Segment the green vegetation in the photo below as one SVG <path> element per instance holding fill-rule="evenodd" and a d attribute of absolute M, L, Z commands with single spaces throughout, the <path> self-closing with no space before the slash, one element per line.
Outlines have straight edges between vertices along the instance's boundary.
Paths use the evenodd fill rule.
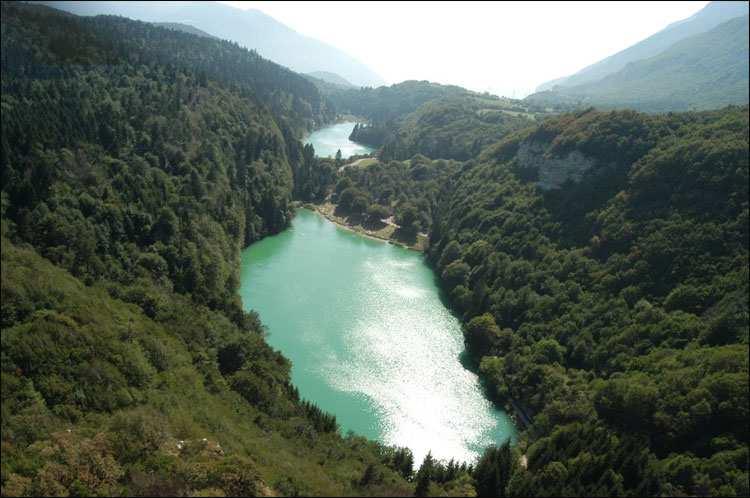
<path fill-rule="evenodd" d="M 211 3 L 190 1 L 177 4 L 168 2 L 147 4 L 128 2 L 87 2 L 60 0 L 42 0 L 46 5 L 81 16 L 120 16 L 143 21 L 171 22 L 184 20 L 200 30 L 243 47 L 256 50 L 266 58 L 300 73 L 323 71 L 337 74 L 356 85 L 375 86 L 383 84 L 382 79 L 363 63 L 333 46 L 299 33 L 258 9 L 244 9 L 215 2 Z"/>
<path fill-rule="evenodd" d="M 583 104 L 590 104 L 609 107 L 625 107 L 655 112 L 712 109 L 731 104 L 744 104 L 748 102 L 749 81 L 748 77 L 750 54 L 748 50 L 748 15 L 726 22 L 707 32 L 684 39 L 656 56 L 631 63 L 621 70 L 598 81 L 576 86 L 562 88 L 558 90 L 564 99 L 576 99 Z"/>
<path fill-rule="evenodd" d="M 527 127 L 533 123 L 534 116 L 526 112 L 526 108 L 516 105 L 505 99 L 476 95 L 465 95 L 434 100 L 424 104 L 401 120 L 396 131 L 385 138 L 382 143 L 381 159 L 407 159 L 416 154 L 422 154 L 428 157 L 460 160 L 464 161 L 475 157 L 482 149 L 510 132 Z"/>
<path fill-rule="evenodd" d="M 677 43 L 690 37 L 704 33 L 733 18 L 744 16 L 748 14 L 748 6 L 747 2 L 723 1 L 711 1 L 702 9 L 688 18 L 673 23 L 651 36 L 619 52 L 588 66 L 572 75 L 544 83 L 538 87 L 537 91 L 541 92 L 555 88 L 559 89 L 592 83 L 600 80 L 623 69 L 630 63 L 636 63 L 659 55 Z M 685 84 L 684 80 L 678 83 Z"/>
<path fill-rule="evenodd" d="M 194 27 L 189 24 L 180 23 L 174 22 L 154 22 L 153 24 L 157 26 L 200 36 L 204 37 L 213 38 L 219 38 L 212 35 Z"/>
<path fill-rule="evenodd" d="M 325 104 L 313 84 L 235 45 L 117 18 L 77 18 L 38 6 L 3 3 L 2 8 L 2 433 L 2 495 L 106 495 L 411 494 L 403 454 L 355 436 L 341 437 L 334 417 L 303 400 L 289 381 L 290 363 L 265 343 L 258 316 L 243 311 L 237 293 L 239 248 L 287 226 L 292 195 L 314 198 L 318 191 L 315 182 L 323 170 L 294 136 L 303 123 L 325 118 Z"/>
<path fill-rule="evenodd" d="M 662 115 L 584 110 L 525 127 L 548 110 L 419 81 L 375 89 L 320 90 L 310 81 L 232 43 L 114 17 L 77 18 L 37 5 L 2 3 L 2 309 L 2 457 L 0 481 L 3 495 L 323 494 L 372 495 L 749 495 L 748 484 L 748 107 Z M 404 238 L 430 233 L 428 255 L 455 310 L 464 319 L 467 350 L 494 400 L 512 407 L 526 427 L 518 447 L 489 448 L 478 462 L 439 462 L 429 457 L 415 470 L 411 452 L 339 434 L 335 417 L 302 399 L 289 381 L 290 363 L 265 343 L 259 317 L 243 310 L 237 294 L 239 249 L 288 225 L 292 200 L 322 202 L 332 188 L 341 211 L 374 224 L 393 214 Z M 340 169 L 341 160 L 320 160 L 297 140 L 305 130 L 334 118 L 334 109 L 362 116 L 373 124 L 356 130 L 382 146 L 378 163 Z M 716 30 L 700 38 L 713 47 Z"/>
<path fill-rule="evenodd" d="M 364 117 L 375 123 L 387 123 L 391 121 L 414 111 L 423 104 L 434 99 L 457 95 L 463 95 L 471 93 L 460 87 L 442 85 L 425 81 L 406 81 L 398 84 L 373 88 L 368 87 L 356 89 L 340 89 L 330 94 L 329 98 L 339 113 L 347 112 L 357 116 Z"/>
<path fill-rule="evenodd" d="M 300 400 L 288 382 L 290 363 L 266 345 L 256 318 L 247 315 L 244 328 L 232 323 L 225 314 L 198 305 L 189 298 L 164 289 L 133 287 L 106 281 L 88 286 L 27 248 L 2 239 L 2 396 L 2 494 L 39 496 L 84 495 L 263 495 L 273 491 L 287 495 L 327 494 L 409 494 L 409 485 L 402 480 L 403 465 L 392 464 L 391 450 L 355 436 L 340 437 L 331 416 Z M 369 465 L 382 477 L 376 482 L 356 484 Z M 145 297 L 158 303 L 159 312 L 151 318 L 139 300 Z"/>
<path fill-rule="evenodd" d="M 353 141 L 379 148 L 379 157 L 384 160 L 406 160 L 418 153 L 434 159 L 452 159 L 465 161 L 474 157 L 485 147 L 508 133 L 527 127 L 552 112 L 563 108 L 554 100 L 547 106 L 472 92 L 459 87 L 447 86 L 424 82 L 410 81 L 387 87 L 341 91 L 330 91 L 326 93 L 339 112 L 347 112 L 365 118 L 370 122 L 357 124 L 349 138 Z"/>
<path fill-rule="evenodd" d="M 349 139 L 352 141 L 374 147 L 381 147 L 386 140 L 389 134 L 389 127 L 384 124 L 375 124 L 357 123 L 350 134 Z"/>
<path fill-rule="evenodd" d="M 729 108 L 722 111 L 652 117 L 632 112 L 586 112 L 553 119 L 536 128 L 507 138 L 487 150 L 444 186 L 437 208 L 429 253 L 456 310 L 466 318 L 466 344 L 495 398 L 515 404 L 534 420 L 525 433 L 528 468 L 509 473 L 505 485 L 511 495 L 746 495 L 748 491 L 748 108 Z M 537 172 L 520 170 L 519 150 L 532 141 L 544 144 L 539 154 L 564 155 L 574 150 L 594 159 L 595 166 L 579 181 L 545 193 L 532 183 Z M 574 237 L 565 229 L 574 226 Z"/>
<path fill-rule="evenodd" d="M 333 198 L 344 212 L 351 212 L 353 208 L 360 207 L 359 213 L 367 211 L 372 204 L 377 205 L 379 214 L 385 214 L 384 218 L 396 214 L 400 216 L 408 205 L 416 209 L 417 213 L 412 217 L 417 229 L 426 232 L 432 224 L 432 209 L 435 205 L 440 188 L 449 175 L 457 170 L 459 164 L 455 161 L 433 160 L 417 155 L 409 161 L 391 161 L 381 162 L 360 168 L 346 168 L 342 172 L 335 187 Z"/>
<path fill-rule="evenodd" d="M 748 485 L 748 108 L 730 107 L 720 111 L 662 115 L 586 110 L 547 119 L 539 125 L 509 134 L 465 163 L 437 161 L 417 155 L 408 161 L 384 161 L 366 168 L 345 169 L 336 187 L 339 195 L 391 208 L 398 221 L 413 220 L 430 235 L 429 257 L 456 312 L 464 316 L 466 347 L 494 399 L 515 411 L 520 424 L 529 421 L 518 448 L 490 448 L 470 472 L 472 486 L 479 495 L 747 495 Z M 536 186 L 557 160 L 587 166 L 575 177 L 569 169 L 556 186 Z M 418 495 L 438 494 L 430 461 L 414 477 Z"/>

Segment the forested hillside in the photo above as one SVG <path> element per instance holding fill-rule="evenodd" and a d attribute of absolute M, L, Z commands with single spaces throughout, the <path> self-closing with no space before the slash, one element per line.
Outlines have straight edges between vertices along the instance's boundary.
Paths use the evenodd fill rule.
<path fill-rule="evenodd" d="M 393 237 L 409 244 L 414 242 L 419 232 L 429 232 L 433 219 L 433 211 L 437 203 L 437 197 L 446 180 L 461 166 L 458 161 L 431 160 L 424 156 L 416 155 L 406 161 L 382 161 L 366 167 L 347 167 L 339 177 L 331 197 L 343 215 L 356 219 L 363 218 L 375 227 L 380 221 L 393 215 L 396 223 L 402 228 Z"/>
<path fill-rule="evenodd" d="M 585 84 L 560 88 L 541 96 L 534 95 L 527 98 L 531 102 L 552 97 L 563 100 L 573 100 L 581 103 L 608 107 L 629 108 L 653 112 L 713 109 L 732 104 L 747 104 L 750 85 L 748 76 L 749 58 L 748 15 L 725 22 L 707 32 L 687 38 L 673 45 L 656 56 L 632 62 L 619 71 L 599 80 Z"/>
<path fill-rule="evenodd" d="M 378 156 L 385 160 L 405 160 L 417 153 L 435 159 L 447 159 L 466 160 L 478 154 L 482 148 L 508 133 L 531 125 L 535 119 L 544 117 L 546 111 L 538 106 L 530 106 L 520 101 L 472 92 L 459 87 L 440 85 L 423 81 L 410 81 L 388 87 L 341 90 L 330 88 L 322 88 L 338 112 L 345 112 L 367 119 L 366 123 L 359 124 L 352 133 L 351 140 L 380 148 Z"/>
<path fill-rule="evenodd" d="M 303 75 L 306 77 L 311 78 L 315 81 L 322 81 L 329 84 L 339 87 L 346 88 L 353 88 L 356 86 L 351 83 L 342 77 L 337 74 L 331 72 L 323 71 L 315 71 Z"/>
<path fill-rule="evenodd" d="M 419 154 L 406 161 L 383 161 L 364 167 L 345 168 L 333 195 L 349 211 L 395 214 L 400 225 L 429 232 L 430 246 L 427 254 L 454 309 L 464 320 L 466 346 L 492 397 L 515 413 L 525 433 L 513 456 L 505 450 L 489 449 L 474 474 L 476 488 L 486 496 L 717 495 L 742 496 L 748 494 L 748 107 L 731 107 L 714 112 L 653 115 L 627 111 L 600 112 L 592 109 L 558 116 L 508 135 L 464 163 L 429 160 Z M 522 454 L 527 458 L 527 468 L 518 464 Z M 460 111 L 446 117 L 460 119 Z"/>
<path fill-rule="evenodd" d="M 497 488 L 512 494 L 551 495 L 747 495 L 748 487 L 748 113 L 747 107 L 696 114 L 649 116 L 631 112 L 585 112 L 552 119 L 535 128 L 509 137 L 468 163 L 445 184 L 431 232 L 430 256 L 454 305 L 466 321 L 466 343 L 493 395 L 501 401 L 516 403 L 533 421 L 527 432 L 528 470 L 517 468 Z M 566 158 L 574 151 L 591 160 L 579 179 L 545 191 L 535 185 L 540 171 L 553 157 Z M 529 163 L 527 154 L 538 154 L 540 161 Z"/>
<path fill-rule="evenodd" d="M 336 73 L 354 84 L 366 86 L 377 86 L 383 84 L 382 78 L 360 61 L 335 47 L 299 33 L 260 10 L 235 7 L 218 2 L 194 1 L 166 2 L 138 1 L 95 1 L 43 0 L 43 4 L 82 16 L 98 16 L 102 15 L 123 16 L 132 19 L 151 22 L 172 22 L 186 20 L 194 27 L 219 38 L 235 42 L 245 48 L 256 50 L 264 57 L 298 72 L 305 73 L 320 71 Z"/>
<path fill-rule="evenodd" d="M 288 126 L 300 133 L 333 118 L 332 110 L 327 108 L 326 101 L 314 85 L 305 78 L 231 42 L 212 38 L 198 37 L 188 33 L 164 29 L 156 29 L 150 24 L 112 16 L 83 18 L 38 6 L 36 10 L 28 12 L 22 22 L 11 19 L 7 20 L 6 48 L 1 57 L 6 71 L 22 72 L 30 77 L 42 78 L 63 70 L 48 65 L 56 58 L 68 65 L 95 65 L 104 66 L 125 64 L 159 66 L 165 69 L 189 69 L 203 82 L 209 77 L 227 86 L 235 86 L 247 94 L 251 94 Z M 57 12 L 54 24 L 44 23 L 50 12 Z"/>
<path fill-rule="evenodd" d="M 187 33 L 210 38 L 219 38 L 214 36 L 196 28 L 188 24 L 173 22 L 153 22 L 154 25 Z"/>
<path fill-rule="evenodd" d="M 683 40 L 708 31 L 734 18 L 741 17 L 748 14 L 748 3 L 744 1 L 711 1 L 702 9 L 690 17 L 673 23 L 651 36 L 615 54 L 588 66 L 572 75 L 556 79 L 541 85 L 537 88 L 538 92 L 554 89 L 557 85 L 558 89 L 593 83 L 598 81 L 625 68 L 629 64 L 658 56 L 675 44 Z"/>
<path fill-rule="evenodd" d="M 365 117 L 373 122 L 386 123 L 414 111 L 421 105 L 433 99 L 456 95 L 463 95 L 471 93 L 460 87 L 442 85 L 425 81 L 406 81 L 398 84 L 373 88 L 341 89 L 330 94 L 329 98 L 339 112 L 348 112 L 357 116 Z"/>
<path fill-rule="evenodd" d="M 416 154 L 422 154 L 432 158 L 456 159 L 464 161 L 476 156 L 483 148 L 510 132 L 530 126 L 534 121 L 534 115 L 528 112 L 525 108 L 511 104 L 504 99 L 475 95 L 467 95 L 459 97 L 451 97 L 433 100 L 422 105 L 416 111 L 405 116 L 399 123 L 397 129 L 383 140 L 381 156 L 386 159 L 407 159 Z"/>
<path fill-rule="evenodd" d="M 304 151 L 293 130 L 326 118 L 326 105 L 312 83 L 233 44 L 117 18 L 81 19 L 43 7 L 2 3 L 2 495 L 106 495 L 411 494 L 409 452 L 395 451 L 357 437 L 339 435 L 334 417 L 301 400 L 289 380 L 290 363 L 265 343 L 263 327 L 255 314 L 243 312 L 237 293 L 239 248 L 288 225 L 295 178 L 307 177 L 305 190 L 315 191 L 314 176 L 306 176 Z"/>
<path fill-rule="evenodd" d="M 2 262 L 2 418 L 0 480 L 3 495 L 299 495 L 662 496 L 748 496 L 749 175 L 747 106 L 662 115 L 589 109 L 549 117 L 553 109 L 419 81 L 374 89 L 344 89 L 313 82 L 232 43 L 116 17 L 78 18 L 39 5 L 2 3 L 2 136 L 0 153 Z M 515 414 L 521 431 L 518 446 L 490 447 L 477 462 L 436 462 L 429 456 L 417 471 L 411 452 L 340 433 L 335 418 L 302 399 L 290 381 L 290 362 L 267 345 L 260 317 L 244 311 L 237 293 L 240 249 L 289 225 L 293 200 L 323 202 L 329 195 L 347 214 L 376 223 L 392 215 L 406 237 L 429 233 L 427 256 L 455 313 L 463 320 L 468 363 L 479 371 L 489 396 Z M 380 147 L 380 156 L 355 165 L 319 158 L 297 138 L 343 111 L 368 119 L 354 134 Z"/>

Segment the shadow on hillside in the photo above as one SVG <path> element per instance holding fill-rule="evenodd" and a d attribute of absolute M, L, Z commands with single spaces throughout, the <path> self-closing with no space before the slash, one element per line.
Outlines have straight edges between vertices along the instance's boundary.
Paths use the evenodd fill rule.
<path fill-rule="evenodd" d="M 359 225 L 368 230 L 375 231 L 381 230 L 387 226 L 380 220 L 371 220 L 368 216 L 358 213 L 353 213 L 338 206 L 337 205 L 333 213 L 337 217 L 343 218 L 348 225 L 355 226 Z"/>
<path fill-rule="evenodd" d="M 400 227 L 393 232 L 392 238 L 400 242 L 408 245 L 412 245 L 416 244 L 417 240 L 417 231 L 413 230 L 408 230 Z"/>

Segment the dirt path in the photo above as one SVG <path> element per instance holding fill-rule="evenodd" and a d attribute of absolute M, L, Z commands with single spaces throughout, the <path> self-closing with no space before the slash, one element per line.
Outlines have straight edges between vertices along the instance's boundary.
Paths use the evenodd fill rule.
<path fill-rule="evenodd" d="M 340 173 L 345 169 L 349 167 L 364 167 L 368 166 L 377 162 L 377 159 L 370 157 L 361 158 L 356 160 L 352 162 L 339 167 L 338 172 Z"/>
<path fill-rule="evenodd" d="M 391 237 L 399 226 L 392 221 L 392 217 L 384 220 L 382 220 L 385 226 L 378 230 L 373 230 L 366 228 L 361 225 L 355 225 L 348 223 L 346 219 L 335 215 L 336 205 L 328 201 L 322 204 L 314 205 L 314 210 L 327 219 L 341 227 L 357 233 L 361 235 L 383 241 L 409 249 L 423 252 L 427 246 L 427 236 L 423 234 L 419 234 L 416 243 L 412 245 L 407 245 Z"/>

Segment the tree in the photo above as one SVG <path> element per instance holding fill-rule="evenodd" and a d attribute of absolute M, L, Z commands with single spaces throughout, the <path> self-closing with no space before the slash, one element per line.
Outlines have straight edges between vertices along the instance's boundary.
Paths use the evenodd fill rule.
<path fill-rule="evenodd" d="M 449 264 L 442 273 L 442 278 L 448 288 L 452 289 L 458 285 L 462 285 L 465 284 L 470 271 L 471 267 L 463 261 L 459 259 Z"/>
<path fill-rule="evenodd" d="M 370 204 L 367 195 L 361 192 L 351 200 L 351 210 L 353 214 L 362 215 L 360 214 L 366 213 Z"/>
<path fill-rule="evenodd" d="M 381 482 L 383 478 L 382 474 L 378 470 L 375 464 L 369 463 L 364 472 L 362 477 L 359 482 L 359 485 L 363 487 Z"/>
<path fill-rule="evenodd" d="M 387 218 L 390 214 L 388 208 L 380 204 L 374 203 L 369 206 L 367 210 L 367 215 L 371 223 L 376 223 L 383 219 Z"/>
<path fill-rule="evenodd" d="M 392 460 L 393 467 L 404 477 L 404 479 L 410 480 L 412 476 L 414 459 L 412 451 L 408 448 L 396 448 Z"/>
<path fill-rule="evenodd" d="M 174 213 L 169 207 L 163 207 L 160 211 L 157 221 L 154 225 L 152 231 L 152 236 L 155 241 L 161 241 L 165 243 L 170 243 L 177 233 L 179 229 L 179 222 L 176 215 Z"/>
<path fill-rule="evenodd" d="M 399 206 L 396 211 L 396 222 L 407 234 L 416 234 L 420 228 L 419 223 L 419 214 L 416 208 L 411 203 L 406 203 Z"/>
<path fill-rule="evenodd" d="M 474 357 L 479 358 L 490 355 L 497 344 L 500 334 L 500 330 L 495 321 L 494 317 L 490 313 L 486 313 L 472 319 L 466 326 L 464 334 L 465 340 L 467 347 Z"/>
<path fill-rule="evenodd" d="M 429 487 L 433 474 L 435 462 L 430 452 L 428 452 L 416 475 L 415 481 L 416 479 L 415 497 L 424 497 L 428 496 Z"/>
<path fill-rule="evenodd" d="M 357 188 L 353 187 L 348 187 L 341 192 L 338 199 L 338 203 L 341 208 L 346 211 L 350 210 L 353 202 L 355 198 L 359 196 L 360 192 Z"/>
<path fill-rule="evenodd" d="M 506 441 L 501 447 L 492 446 L 486 449 L 479 461 L 474 471 L 474 478 L 476 482 L 477 495 L 480 497 L 505 497 L 514 466 L 513 459 L 514 458 L 510 448 L 510 442 Z"/>
<path fill-rule="evenodd" d="M 455 240 L 451 240 L 445 247 L 442 252 L 439 260 L 438 265 L 441 268 L 445 268 L 449 264 L 461 257 L 461 245 Z"/>

